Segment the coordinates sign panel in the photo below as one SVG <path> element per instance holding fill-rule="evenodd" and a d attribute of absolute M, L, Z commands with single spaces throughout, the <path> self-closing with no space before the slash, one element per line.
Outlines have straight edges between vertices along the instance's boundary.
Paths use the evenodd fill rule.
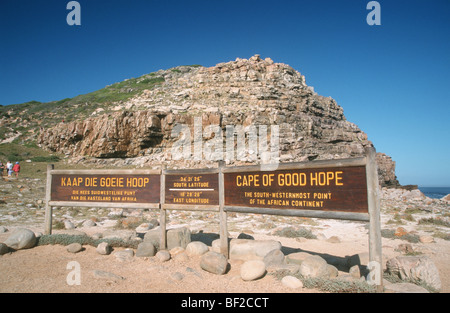
<path fill-rule="evenodd" d="M 190 173 L 188 174 L 174 174 L 166 175 L 165 182 L 165 204 L 184 205 L 219 205 L 218 174 L 203 173 L 197 174 Z"/>
<path fill-rule="evenodd" d="M 355 166 L 353 167 L 341 167 L 318 169 L 292 169 L 272 171 L 233 172 L 224 174 L 225 196 L 225 206 L 235 206 L 261 208 L 290 209 L 334 211 L 368 213 L 366 173 L 365 166 Z"/>
<path fill-rule="evenodd" d="M 65 174 L 52 174 L 51 197 L 51 201 L 75 202 L 124 203 L 146 204 L 149 203 L 158 203 L 160 199 L 160 175 L 146 174 Z"/>

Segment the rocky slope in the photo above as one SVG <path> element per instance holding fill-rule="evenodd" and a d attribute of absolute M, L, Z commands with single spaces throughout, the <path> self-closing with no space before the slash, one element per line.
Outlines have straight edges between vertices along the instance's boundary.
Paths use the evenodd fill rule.
<path fill-rule="evenodd" d="M 270 58 L 262 59 L 258 54 L 248 59 L 238 59 L 211 67 L 183 66 L 151 73 L 153 79 L 160 81 L 136 96 L 95 110 L 89 118 L 60 123 L 51 128 L 43 129 L 37 139 L 38 144 L 46 150 L 62 153 L 79 161 L 81 157 L 103 163 L 105 158 L 113 158 L 119 166 L 121 161 L 140 166 L 150 166 L 164 163 L 168 166 L 206 166 L 219 159 L 227 159 L 228 164 L 252 163 L 263 158 L 265 151 L 271 151 L 271 146 L 275 145 L 278 131 L 280 148 L 268 155 L 278 161 L 285 162 L 356 157 L 364 154 L 364 148 L 372 145 L 367 136 L 358 126 L 346 120 L 342 108 L 331 98 L 318 95 L 305 82 L 305 77 L 288 65 L 273 62 Z M 381 185 L 386 186 L 398 185 L 395 175 L 395 164 L 389 156 L 379 153 L 377 158 Z M 246 153 L 228 158 L 225 153 L 227 139 L 233 139 L 233 152 L 237 151 L 237 142 L 245 131 Z M 184 154 L 181 160 L 173 155 L 175 145 L 181 144 L 192 146 L 192 153 Z M 251 149 L 252 133 L 267 141 L 268 148 Z M 194 141 L 200 135 L 202 140 L 203 155 L 196 154 Z M 217 147 L 218 141 L 220 146 L 219 156 L 208 154 L 206 148 Z"/>

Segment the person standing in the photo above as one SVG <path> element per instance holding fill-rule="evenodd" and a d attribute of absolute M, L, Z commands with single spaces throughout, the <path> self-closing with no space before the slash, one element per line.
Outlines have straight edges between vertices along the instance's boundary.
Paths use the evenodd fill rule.
<path fill-rule="evenodd" d="M 7 161 L 6 168 L 8 177 L 11 177 L 13 165 L 10 161 Z"/>
<path fill-rule="evenodd" d="M 20 170 L 20 166 L 19 162 L 16 162 L 12 169 L 13 173 L 14 171 L 17 179 L 18 178 Z"/>

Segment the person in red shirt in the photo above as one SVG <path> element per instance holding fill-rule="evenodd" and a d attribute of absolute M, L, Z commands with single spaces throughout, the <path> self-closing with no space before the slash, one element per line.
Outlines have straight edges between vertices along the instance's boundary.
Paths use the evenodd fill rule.
<path fill-rule="evenodd" d="M 14 171 L 16 176 L 18 179 L 18 177 L 20 170 L 20 166 L 19 162 L 16 162 L 15 165 L 14 164 L 12 171 L 13 169 L 13 173 Z"/>

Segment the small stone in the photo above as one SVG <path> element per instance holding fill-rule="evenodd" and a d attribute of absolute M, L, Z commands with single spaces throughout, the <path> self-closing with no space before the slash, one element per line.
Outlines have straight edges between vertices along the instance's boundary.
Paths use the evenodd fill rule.
<path fill-rule="evenodd" d="M 281 281 L 283 285 L 289 288 L 295 289 L 304 287 L 303 286 L 303 283 L 297 278 L 289 275 L 284 277 L 283 278 Z"/>
<path fill-rule="evenodd" d="M 403 243 L 405 244 L 399 244 L 396 250 L 405 254 L 413 253 L 414 251 L 414 250 L 411 244 L 407 243 Z"/>
<path fill-rule="evenodd" d="M 360 269 L 358 265 L 356 265 L 352 266 L 349 270 L 349 273 L 351 277 L 359 279 L 361 276 Z"/>
<path fill-rule="evenodd" d="M 143 223 L 141 224 L 134 230 L 138 233 L 145 233 L 154 227 L 153 226 L 153 225 L 149 223 Z"/>
<path fill-rule="evenodd" d="M 65 229 L 71 230 L 69 229 L 75 229 L 75 226 L 71 221 L 67 220 L 65 221 L 64 222 Z"/>
<path fill-rule="evenodd" d="M 432 243 L 434 242 L 434 238 L 432 236 L 428 235 L 422 235 L 424 236 L 420 236 L 419 239 L 421 243 Z"/>
<path fill-rule="evenodd" d="M 206 271 L 214 274 L 221 275 L 225 274 L 226 271 L 228 266 L 228 262 L 225 256 L 221 254 L 216 252 L 210 251 L 203 255 L 201 259 L 200 266 L 202 269 Z"/>
<path fill-rule="evenodd" d="M 266 267 L 264 262 L 259 260 L 249 260 L 251 261 L 246 261 L 241 267 L 240 273 L 241 277 L 244 281 L 252 281 L 261 278 L 266 272 Z"/>
<path fill-rule="evenodd" d="M 405 234 L 409 234 L 408 233 L 406 229 L 402 227 L 398 227 L 395 232 L 394 235 L 397 237 L 401 237 L 407 235 Z"/>
<path fill-rule="evenodd" d="M 331 236 L 333 237 L 328 238 L 326 241 L 330 243 L 339 243 L 341 242 L 340 238 L 336 236 Z"/>
<path fill-rule="evenodd" d="M 0 255 L 3 255 L 9 252 L 9 249 L 7 245 L 3 243 L 0 243 Z"/>
<path fill-rule="evenodd" d="M 207 245 L 202 242 L 198 241 L 194 241 L 189 243 L 186 248 L 186 252 L 188 256 L 199 256 L 204 254 L 209 251 L 209 249 Z"/>
<path fill-rule="evenodd" d="M 156 250 L 154 246 L 151 242 L 142 242 L 138 245 L 136 253 L 136 257 L 152 257 L 155 255 L 156 251 Z"/>
<path fill-rule="evenodd" d="M 109 255 L 112 251 L 112 247 L 108 244 L 110 243 L 105 242 L 101 242 L 97 247 L 96 250 L 99 254 L 104 255 Z"/>
<path fill-rule="evenodd" d="M 179 272 L 176 272 L 170 275 L 173 280 L 180 281 L 184 278 L 184 275 L 183 274 Z"/>
<path fill-rule="evenodd" d="M 84 226 L 82 227 L 92 227 L 96 226 L 96 224 L 93 220 L 89 219 L 85 221 L 84 221 L 82 225 Z"/>
<path fill-rule="evenodd" d="M 91 236 L 91 237 L 93 240 L 97 240 L 102 238 L 102 234 L 100 233 L 96 233 Z"/>
<path fill-rule="evenodd" d="M 124 280 L 125 278 L 121 276 L 108 272 L 99 270 L 95 270 L 94 269 L 93 274 L 95 278 L 107 279 L 111 280 L 116 281 Z"/>
<path fill-rule="evenodd" d="M 130 249 L 126 249 L 124 250 L 115 252 L 114 254 L 117 260 L 122 261 L 130 261 L 132 260 L 134 255 L 134 251 Z"/>
<path fill-rule="evenodd" d="M 327 267 L 327 273 L 326 277 L 331 279 L 334 278 L 338 277 L 339 273 L 337 268 L 335 266 L 328 264 Z"/>
<path fill-rule="evenodd" d="M 82 249 L 82 245 L 79 243 L 73 243 L 69 245 L 68 245 L 66 249 L 68 252 L 73 253 L 77 253 L 81 251 Z"/>
<path fill-rule="evenodd" d="M 170 260 L 171 256 L 169 252 L 166 250 L 161 250 L 157 252 L 155 256 L 161 262 L 165 262 L 169 260 Z"/>

